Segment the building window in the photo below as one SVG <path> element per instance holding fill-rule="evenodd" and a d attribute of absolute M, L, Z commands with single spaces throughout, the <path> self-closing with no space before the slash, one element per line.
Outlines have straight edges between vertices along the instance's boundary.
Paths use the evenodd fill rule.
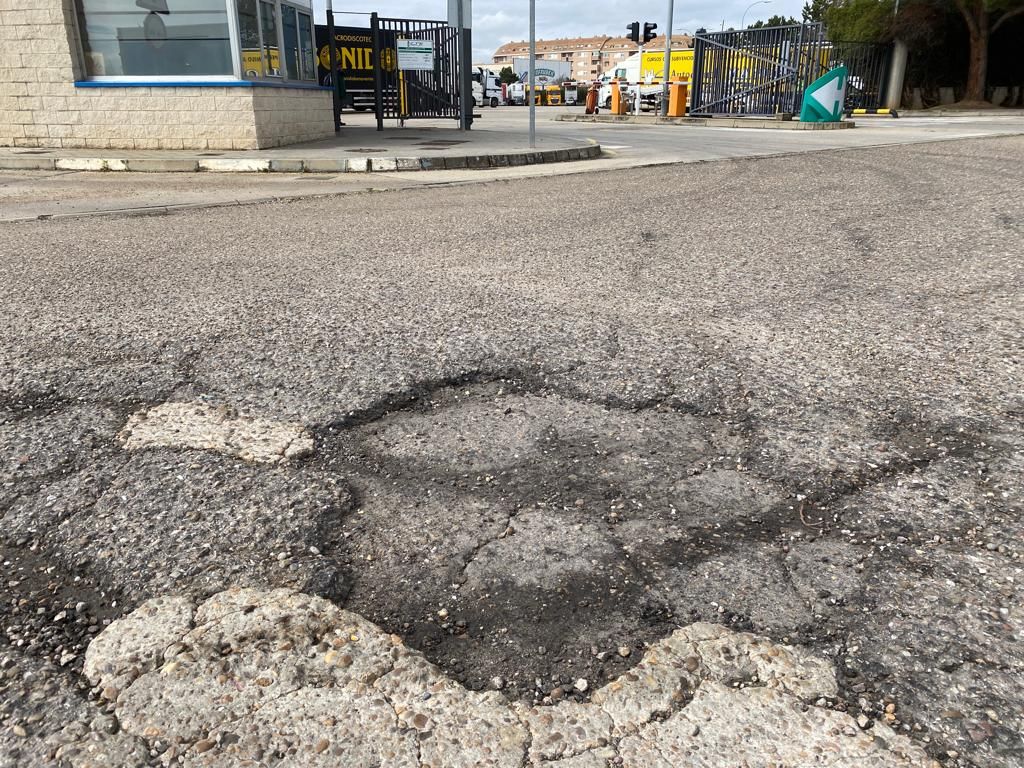
<path fill-rule="evenodd" d="M 313 24 L 310 0 L 77 0 L 76 6 L 86 73 L 91 80 L 204 80 L 213 81 L 272 78 L 279 81 L 316 82 Z"/>
<path fill-rule="evenodd" d="M 222 0 L 79 0 L 78 16 L 87 73 L 91 76 L 223 76 L 233 74 L 227 6 Z"/>

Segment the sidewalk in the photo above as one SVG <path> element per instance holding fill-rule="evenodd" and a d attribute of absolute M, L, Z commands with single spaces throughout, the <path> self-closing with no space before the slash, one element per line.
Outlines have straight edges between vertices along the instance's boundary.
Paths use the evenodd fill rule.
<path fill-rule="evenodd" d="M 345 120 L 360 123 L 343 126 L 337 136 L 329 139 L 266 150 L 146 150 L 112 149 L 0 148 L 0 170 L 50 170 L 144 172 L 214 172 L 353 173 L 494 168 L 584 160 L 599 157 L 602 150 L 598 144 L 564 137 L 537 137 L 536 148 L 529 148 L 527 133 L 484 129 L 464 131 L 451 127 L 451 121 L 428 121 L 409 123 L 403 128 L 392 125 L 379 132 L 362 117 L 345 115 Z"/>

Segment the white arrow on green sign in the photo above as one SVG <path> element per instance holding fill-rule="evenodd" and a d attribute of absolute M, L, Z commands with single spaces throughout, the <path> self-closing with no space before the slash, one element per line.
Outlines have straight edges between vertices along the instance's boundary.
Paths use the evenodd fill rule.
<path fill-rule="evenodd" d="M 835 122 L 842 119 L 844 108 L 848 71 L 844 65 L 830 71 L 810 85 L 805 92 L 800 117 L 801 122 Z"/>

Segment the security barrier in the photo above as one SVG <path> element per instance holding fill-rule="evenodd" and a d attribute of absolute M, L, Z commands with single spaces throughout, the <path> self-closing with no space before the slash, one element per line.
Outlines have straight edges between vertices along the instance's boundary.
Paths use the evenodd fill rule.
<path fill-rule="evenodd" d="M 879 116 L 888 116 L 894 118 L 899 118 L 898 110 L 885 108 L 875 109 L 862 109 L 858 108 L 845 111 L 847 116 L 870 116 L 874 115 Z"/>

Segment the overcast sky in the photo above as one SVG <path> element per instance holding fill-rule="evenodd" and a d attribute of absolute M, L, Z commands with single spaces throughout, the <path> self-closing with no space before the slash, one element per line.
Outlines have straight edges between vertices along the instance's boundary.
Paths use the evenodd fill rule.
<path fill-rule="evenodd" d="M 634 21 L 651 21 L 659 24 L 659 32 L 665 31 L 667 0 L 636 0 L 630 3 L 608 0 L 536 0 L 537 34 L 539 39 L 625 33 L 625 26 Z M 528 0 L 472 0 L 474 62 L 489 61 L 495 49 L 504 42 L 526 39 L 528 34 Z M 739 28 L 744 11 L 750 6 L 752 0 L 681 0 L 675 3 L 673 26 L 678 32 L 690 32 L 702 26 L 710 30 L 731 27 Z M 425 19 L 444 19 L 447 15 L 447 0 L 334 0 L 336 23 L 354 26 L 368 26 L 368 16 L 340 15 L 339 11 L 376 11 L 383 16 Z M 789 15 L 799 18 L 805 0 L 773 0 L 769 3 L 756 5 L 745 14 L 747 23 L 776 14 Z M 326 0 L 313 0 L 317 21 L 325 24 Z"/>

